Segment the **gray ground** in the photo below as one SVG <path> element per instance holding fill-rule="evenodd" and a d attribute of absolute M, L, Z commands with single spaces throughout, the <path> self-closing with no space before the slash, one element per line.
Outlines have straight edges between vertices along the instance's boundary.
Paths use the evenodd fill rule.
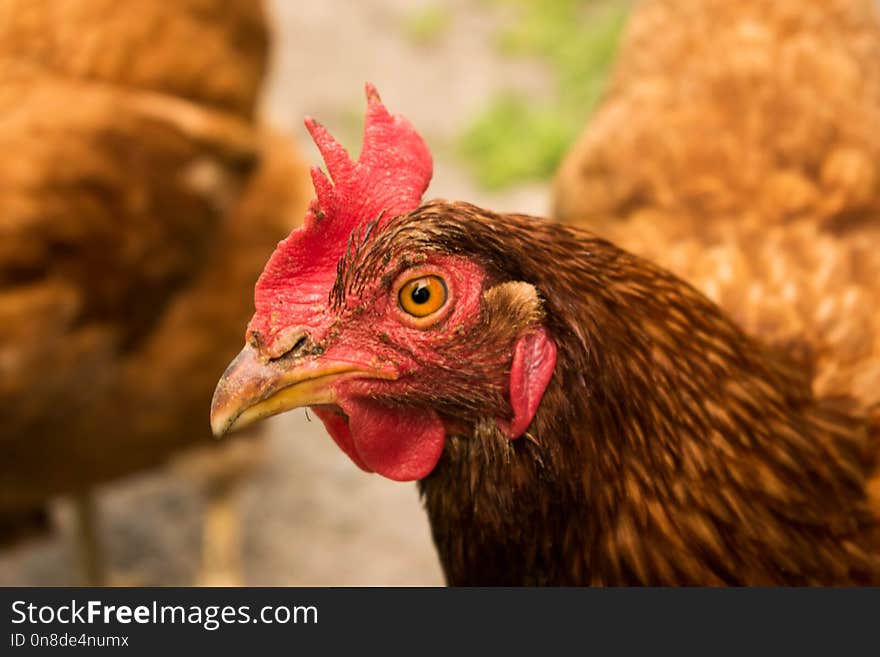
<path fill-rule="evenodd" d="M 405 31 L 406 18 L 430 3 L 407 0 L 328 0 L 308 3 L 275 0 L 276 54 L 265 105 L 266 115 L 276 124 L 298 136 L 308 160 L 317 161 L 317 151 L 308 142 L 301 121 L 305 113 L 317 117 L 357 153 L 358 144 L 352 142 L 352 117 L 363 110 L 363 82 L 374 82 L 391 110 L 406 114 L 424 135 L 435 154 L 435 178 L 427 196 L 467 199 L 501 211 L 545 212 L 548 198 L 545 185 L 528 186 L 492 196 L 476 188 L 452 154 L 451 140 L 497 89 L 513 85 L 540 93 L 547 87 L 544 72 L 533 62 L 503 60 L 491 47 L 499 17 L 472 0 L 446 1 L 453 22 L 432 45 L 418 45 Z M 309 422 L 301 410 L 270 421 L 266 457 L 243 491 L 245 582 L 251 585 L 420 585 L 442 583 L 426 519 L 413 484 L 400 484 L 360 472 L 333 444 L 318 421 Z M 200 548 L 199 525 L 202 501 L 198 486 L 186 468 L 172 467 L 107 486 L 100 492 L 101 536 L 107 550 L 113 583 L 135 585 L 176 585 L 193 583 L 197 580 Z M 63 585 L 76 583 L 70 508 L 61 500 L 54 513 L 60 530 L 55 538 L 0 552 L 0 585 Z"/>

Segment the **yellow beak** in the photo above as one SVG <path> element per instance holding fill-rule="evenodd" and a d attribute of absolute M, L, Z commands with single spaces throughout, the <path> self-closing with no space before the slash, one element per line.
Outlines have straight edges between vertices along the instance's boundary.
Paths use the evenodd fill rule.
<path fill-rule="evenodd" d="M 221 437 L 231 430 L 245 427 L 261 419 L 306 406 L 334 404 L 337 398 L 332 384 L 344 378 L 368 377 L 373 378 L 394 378 L 384 373 L 374 371 L 349 363 L 323 363 L 319 360 L 311 359 L 299 363 L 282 360 L 266 360 L 260 357 L 254 349 L 247 345 L 228 367 L 217 384 L 211 405 L 211 427 L 215 437 Z"/>

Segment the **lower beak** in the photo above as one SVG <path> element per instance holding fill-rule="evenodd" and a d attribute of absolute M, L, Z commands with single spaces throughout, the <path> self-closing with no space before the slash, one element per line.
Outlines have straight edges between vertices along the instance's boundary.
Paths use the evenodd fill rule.
<path fill-rule="evenodd" d="M 231 430 L 245 427 L 261 419 L 306 406 L 334 404 L 337 400 L 333 384 L 344 378 L 394 378 L 350 363 L 323 363 L 318 360 L 310 360 L 297 364 L 282 359 L 263 361 L 252 347 L 246 345 L 224 372 L 214 392 L 211 409 L 211 427 L 215 437 L 221 437 Z"/>

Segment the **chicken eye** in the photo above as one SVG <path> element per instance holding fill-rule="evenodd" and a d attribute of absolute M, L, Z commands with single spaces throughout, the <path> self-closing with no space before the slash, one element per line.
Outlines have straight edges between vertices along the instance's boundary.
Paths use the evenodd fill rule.
<path fill-rule="evenodd" d="M 400 289 L 398 297 L 400 307 L 407 313 L 418 318 L 423 318 L 439 310 L 445 303 L 447 299 L 447 289 L 444 280 L 437 276 L 430 275 L 413 279 L 405 283 Z"/>

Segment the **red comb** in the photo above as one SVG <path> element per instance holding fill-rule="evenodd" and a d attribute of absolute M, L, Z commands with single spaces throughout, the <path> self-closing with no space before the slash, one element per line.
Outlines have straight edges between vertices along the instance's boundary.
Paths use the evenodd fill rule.
<path fill-rule="evenodd" d="M 269 260 L 255 287 L 256 312 L 249 326 L 249 332 L 258 334 L 260 343 L 270 344 L 279 330 L 294 322 L 301 326 L 310 323 L 301 314 L 325 302 L 335 279 L 337 263 L 345 251 L 350 234 L 363 225 L 379 218 L 383 221 L 417 208 L 432 176 L 432 158 L 425 143 L 406 119 L 388 112 L 374 87 L 367 83 L 366 94 L 368 102 L 362 149 L 357 162 L 352 161 L 347 151 L 316 121 L 307 117 L 305 124 L 321 153 L 332 181 L 317 167 L 312 167 L 311 174 L 317 197 L 312 201 L 302 226 L 280 243 Z"/>

